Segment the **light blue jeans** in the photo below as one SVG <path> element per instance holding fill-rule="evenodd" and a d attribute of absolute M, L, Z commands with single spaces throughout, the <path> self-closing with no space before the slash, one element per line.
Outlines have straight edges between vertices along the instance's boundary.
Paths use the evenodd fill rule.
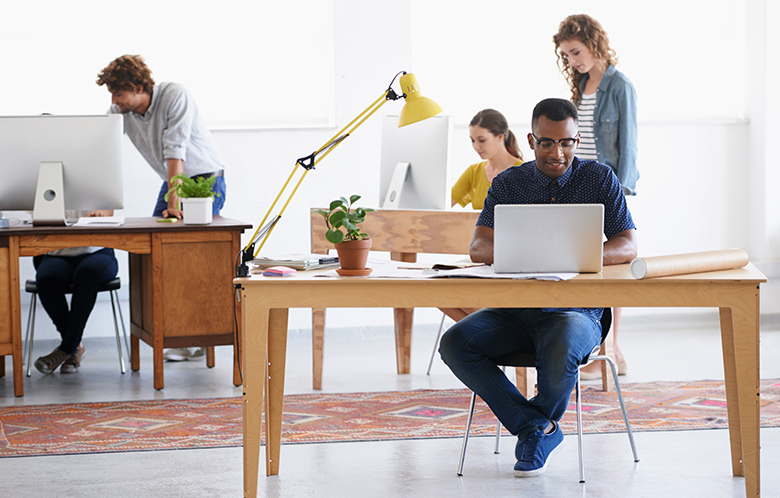
<path fill-rule="evenodd" d="M 517 435 L 533 430 L 543 430 L 551 420 L 559 421 L 568 407 L 568 401 L 576 382 L 577 370 L 582 361 L 601 341 L 601 324 L 587 313 L 576 311 L 544 311 L 528 308 L 510 309 L 486 308 L 470 315 L 454 325 L 443 335 L 439 350 L 443 360 L 460 380 L 486 402 L 498 419 L 512 434 Z M 526 400 L 493 359 L 515 353 L 534 353 L 536 357 L 538 393 L 535 397 Z"/>

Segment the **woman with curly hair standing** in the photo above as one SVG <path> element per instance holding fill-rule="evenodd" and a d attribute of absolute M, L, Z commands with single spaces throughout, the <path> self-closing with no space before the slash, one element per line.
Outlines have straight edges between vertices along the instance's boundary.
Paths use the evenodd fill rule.
<path fill-rule="evenodd" d="M 570 86 L 572 102 L 578 107 L 580 142 L 576 155 L 581 160 L 594 160 L 612 167 L 626 196 L 636 195 L 636 184 L 639 174 L 636 163 L 637 153 L 637 141 L 636 94 L 633 84 L 623 73 L 616 69 L 617 55 L 610 45 L 607 33 L 597 20 L 585 14 L 569 16 L 560 23 L 559 30 L 553 37 L 559 67 Z M 617 307 L 613 313 L 613 336 L 615 343 L 615 357 L 620 375 L 627 373 L 627 364 L 617 342 L 617 335 L 621 312 Z M 582 369 L 582 379 L 600 378 L 600 366 L 593 364 Z"/>

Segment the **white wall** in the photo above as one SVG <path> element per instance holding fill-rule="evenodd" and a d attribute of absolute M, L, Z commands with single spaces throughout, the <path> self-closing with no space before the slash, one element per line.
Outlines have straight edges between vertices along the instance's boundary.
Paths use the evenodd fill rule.
<path fill-rule="evenodd" d="M 768 63 L 768 54 L 778 51 L 778 34 L 766 28 L 779 24 L 780 8 L 770 0 L 691 2 L 676 8 L 669 2 L 644 10 L 616 0 L 607 2 L 564 2 L 548 16 L 529 10 L 514 19 L 504 14 L 528 3 L 508 1 L 446 2 L 446 9 L 438 2 L 399 1 L 392 4 L 355 0 L 334 0 L 335 94 L 336 124 L 341 127 L 382 93 L 398 70 L 415 72 L 425 94 L 435 100 L 440 93 L 447 113 L 456 115 L 455 166 L 458 171 L 477 160 L 468 142 L 466 124 L 475 111 L 490 105 L 494 92 L 484 86 L 513 85 L 521 94 L 526 80 L 535 93 L 507 105 L 505 112 L 519 138 L 526 134 L 532 105 L 541 96 L 569 95 L 556 69 L 551 39 L 559 20 L 569 13 L 586 12 L 602 19 L 621 58 L 621 66 L 638 87 L 640 110 L 640 194 L 629 202 L 639 228 L 640 254 L 645 256 L 741 246 L 747 248 L 756 263 L 771 275 L 780 274 L 780 225 L 777 196 L 766 187 L 779 173 L 768 165 L 771 139 L 780 136 L 776 120 L 778 96 L 767 83 L 778 80 L 778 68 Z M 224 215 L 257 225 L 298 157 L 309 154 L 334 134 L 334 128 L 286 128 L 213 132 L 227 167 L 228 195 Z M 266 247 L 268 253 L 308 250 L 308 207 L 324 205 L 337 196 L 360 193 L 369 207 L 379 204 L 380 119 L 373 118 L 310 173 Z M 137 156 L 130 158 L 126 167 L 127 216 L 148 216 L 160 182 Z M 391 323 L 391 311 L 331 310 L 328 327 Z M 771 282 L 764 288 L 763 313 L 780 313 Z M 434 45 L 420 41 L 420 25 L 429 25 L 440 41 Z M 291 315 L 292 327 L 308 327 L 308 312 L 299 309 Z M 518 77 L 505 78 L 503 67 L 492 63 L 497 59 L 518 67 Z M 509 40 L 524 40 L 524 44 L 494 43 L 505 37 L 489 24 L 497 19 Z M 545 95 L 535 79 L 544 73 L 543 81 L 560 81 Z M 441 316 L 433 311 L 419 311 L 417 320 L 435 322 Z M 398 113 L 401 103 L 388 103 L 380 113 Z M 441 77 L 455 63 L 460 64 L 457 76 Z M 673 114 L 653 112 L 672 101 Z M 274 98 L 253 93 L 246 98 Z M 631 310 L 627 313 L 642 314 L 647 310 Z M 716 95 L 702 101 L 700 95 Z M 445 107 L 449 101 L 457 113 Z M 32 274 L 28 266 L 22 278 Z M 522 151 L 531 158 L 527 145 Z"/>

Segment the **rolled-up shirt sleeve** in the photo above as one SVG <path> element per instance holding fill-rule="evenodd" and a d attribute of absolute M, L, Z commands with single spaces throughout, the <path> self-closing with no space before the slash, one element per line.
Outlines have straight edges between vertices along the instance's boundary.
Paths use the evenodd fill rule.
<path fill-rule="evenodd" d="M 188 101 L 190 96 L 186 92 L 182 91 L 170 96 L 173 98 L 165 108 L 167 113 L 166 120 L 167 125 L 163 131 L 162 140 L 164 159 L 177 159 L 186 160 L 187 144 L 189 143 L 196 115 Z"/>

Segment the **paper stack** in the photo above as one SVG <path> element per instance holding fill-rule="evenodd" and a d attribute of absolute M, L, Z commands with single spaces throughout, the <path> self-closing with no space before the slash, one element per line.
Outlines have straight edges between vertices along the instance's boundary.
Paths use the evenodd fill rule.
<path fill-rule="evenodd" d="M 296 254 L 274 257 L 270 257 L 262 256 L 249 262 L 250 269 L 250 273 L 261 273 L 266 268 L 277 266 L 284 266 L 298 270 L 309 270 L 318 269 L 335 268 L 339 266 L 339 262 L 338 257 L 325 254 Z"/>

